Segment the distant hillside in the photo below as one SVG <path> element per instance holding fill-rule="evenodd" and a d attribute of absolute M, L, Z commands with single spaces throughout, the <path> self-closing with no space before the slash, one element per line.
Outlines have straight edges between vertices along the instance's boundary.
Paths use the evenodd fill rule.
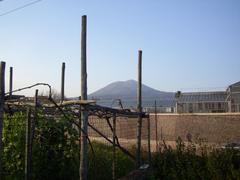
<path fill-rule="evenodd" d="M 133 80 L 129 80 L 127 81 L 120 81 L 114 82 L 104 87 L 89 95 L 90 98 L 94 98 L 98 99 L 98 98 L 102 99 L 111 98 L 136 98 L 137 94 L 137 81 Z M 142 87 L 142 94 L 143 98 L 155 98 L 166 99 L 173 98 L 174 94 L 175 93 L 169 92 L 165 92 L 154 89 L 143 84 Z"/>

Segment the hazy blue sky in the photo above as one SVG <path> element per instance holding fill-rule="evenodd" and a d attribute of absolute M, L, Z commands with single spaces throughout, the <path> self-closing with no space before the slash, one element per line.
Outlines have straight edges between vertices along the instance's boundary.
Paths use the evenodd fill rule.
<path fill-rule="evenodd" d="M 60 90 L 60 71 L 62 61 L 66 62 L 66 96 L 78 96 L 80 92 L 80 34 L 81 16 L 86 14 L 88 18 L 88 91 L 92 92 L 114 81 L 136 79 L 137 75 L 137 55 L 138 49 L 143 49 L 143 82 L 147 85 L 163 91 L 174 91 L 181 90 L 185 91 L 200 90 L 213 90 L 220 89 L 240 80 L 240 0 L 125 0 L 70 0 L 66 1 L 54 0 L 42 0 L 42 1 L 26 8 L 4 16 L 0 16 L 0 60 L 7 62 L 7 77 L 10 65 L 14 67 L 14 89 L 40 82 L 50 83 L 55 89 Z M 0 14 L 30 2 L 30 0 L 2 0 L 0 4 Z M 35 94 L 32 90 L 29 94 Z"/>

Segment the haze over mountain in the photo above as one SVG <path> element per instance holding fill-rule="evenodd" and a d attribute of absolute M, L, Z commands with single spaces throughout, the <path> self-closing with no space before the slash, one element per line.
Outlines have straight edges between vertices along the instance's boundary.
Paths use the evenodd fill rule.
<path fill-rule="evenodd" d="M 133 80 L 128 80 L 126 81 L 120 81 L 114 82 L 96 91 L 89 95 L 90 98 L 98 98 L 102 99 L 109 98 L 136 98 L 137 94 L 137 81 Z M 152 98 L 167 99 L 172 98 L 174 97 L 174 93 L 170 92 L 165 92 L 157 90 L 143 84 L 142 85 L 142 97 L 145 98 Z"/>

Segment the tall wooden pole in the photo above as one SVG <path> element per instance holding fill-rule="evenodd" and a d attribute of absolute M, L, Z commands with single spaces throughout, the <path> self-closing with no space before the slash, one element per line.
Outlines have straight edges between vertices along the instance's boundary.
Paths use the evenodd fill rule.
<path fill-rule="evenodd" d="M 62 65 L 61 82 L 61 102 L 65 101 L 64 100 L 64 95 L 65 81 L 65 62 L 63 62 Z"/>
<path fill-rule="evenodd" d="M 34 105 L 34 116 L 32 119 L 30 116 L 30 122 L 31 122 L 29 126 L 30 130 L 29 148 L 29 162 L 28 160 L 29 167 L 28 172 L 29 176 L 28 174 L 29 179 L 32 179 L 32 156 L 33 144 L 35 133 L 35 129 L 37 120 L 38 112 L 37 113 L 38 109 L 38 89 L 35 90 Z"/>
<path fill-rule="evenodd" d="M 5 92 L 5 62 L 1 62 L 0 65 L 0 178 L 1 180 L 2 172 L 2 154 L 3 150 L 2 143 L 2 135 L 4 115 L 4 106 L 5 100 L 4 102 Z"/>
<path fill-rule="evenodd" d="M 81 96 L 82 100 L 87 100 L 87 58 L 86 54 L 87 34 L 87 16 L 85 15 L 83 16 L 82 17 L 82 23 L 81 42 Z M 80 168 L 80 179 L 83 180 L 87 180 L 87 174 L 88 168 L 87 170 L 88 162 L 88 154 L 87 137 L 88 133 L 87 129 L 88 125 L 88 115 L 87 111 L 82 111 L 81 114 L 82 127 L 83 133 L 81 133 L 81 149 Z"/>
<path fill-rule="evenodd" d="M 140 49 L 138 52 L 138 77 L 137 94 L 137 107 L 139 114 L 138 118 L 137 133 L 137 154 L 136 152 L 137 160 L 137 167 L 140 167 L 141 165 L 141 138 L 142 120 L 142 52 Z"/>
<path fill-rule="evenodd" d="M 13 67 L 10 67 L 10 71 L 9 84 L 9 98 L 10 100 L 12 96 L 13 82 Z"/>
<path fill-rule="evenodd" d="M 81 129 L 82 125 L 82 123 L 81 116 L 82 118 L 81 113 L 82 113 L 81 110 L 81 104 L 79 107 L 79 128 L 78 126 L 79 134 L 79 162 L 81 162 L 81 141 L 82 143 L 81 138 L 82 132 L 81 131 L 82 127 Z M 81 167 L 79 163 L 79 177 L 81 177 L 81 171 L 80 167 Z M 79 100 L 81 100 L 81 96 L 79 96 Z"/>
<path fill-rule="evenodd" d="M 26 128 L 26 132 L 25 147 L 25 180 L 30 180 L 31 178 L 31 110 L 29 107 L 27 110 Z"/>
<path fill-rule="evenodd" d="M 150 121 L 150 117 L 148 117 L 147 121 L 148 135 L 148 162 L 151 167 L 151 136 Z"/>

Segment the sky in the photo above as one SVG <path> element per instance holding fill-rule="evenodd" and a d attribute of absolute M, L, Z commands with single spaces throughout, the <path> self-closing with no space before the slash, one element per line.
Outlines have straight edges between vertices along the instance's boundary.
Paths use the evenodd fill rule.
<path fill-rule="evenodd" d="M 66 83 L 65 87 L 66 97 L 80 96 L 80 51 L 81 15 L 87 15 L 87 56 L 88 92 L 90 93 L 115 81 L 123 81 L 131 79 L 137 79 L 137 61 L 139 48 L 143 51 L 143 83 L 158 90 L 175 92 L 179 90 L 186 91 L 222 90 L 231 84 L 240 80 L 240 0 L 123 0 L 119 1 L 109 0 L 70 0 L 66 1 L 52 0 L 42 0 L 32 5 L 5 15 L 1 15 L 11 10 L 32 2 L 34 0 L 1 0 L 0 4 L 0 61 L 6 61 L 6 87 L 8 91 L 9 66 L 14 68 L 14 89 L 20 88 L 40 82 L 49 83 L 56 91 L 60 91 L 61 69 L 62 62 L 66 62 Z M 29 95 L 34 95 L 34 90 L 24 91 Z"/>

